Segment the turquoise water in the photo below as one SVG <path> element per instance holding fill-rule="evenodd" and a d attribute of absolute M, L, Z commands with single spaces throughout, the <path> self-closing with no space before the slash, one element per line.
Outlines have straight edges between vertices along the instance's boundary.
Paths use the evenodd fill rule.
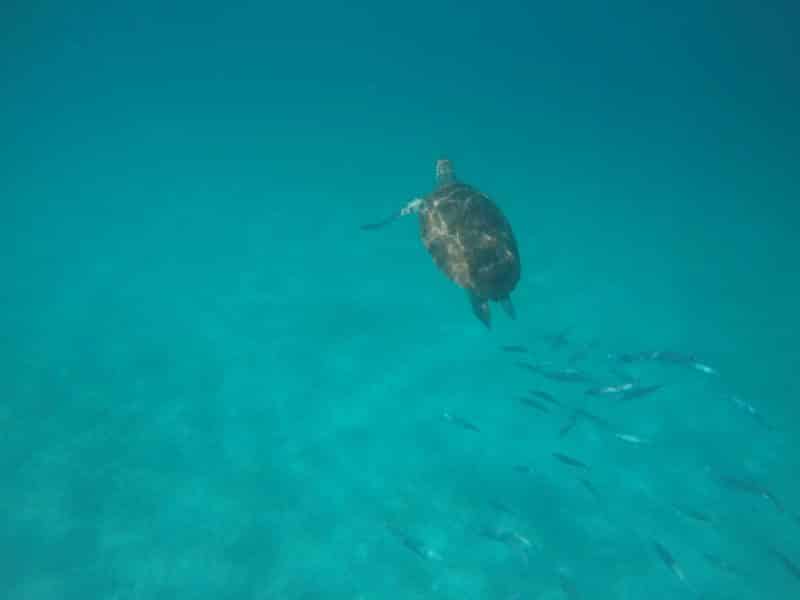
<path fill-rule="evenodd" d="M 798 283 L 799 10 L 790 3 L 689 2 L 644 9 L 639 2 L 492 3 L 302 4 L 295 8 L 243 3 L 129 3 L 38 3 L 0 8 L 0 159 L 2 302 L 0 595 L 11 600 L 88 599 L 369 599 L 798 598 L 800 554 Z M 433 187 L 435 159 L 451 157 L 461 178 L 492 196 L 511 222 L 520 246 L 523 276 L 515 292 L 516 322 L 494 307 L 491 331 L 473 317 L 463 291 L 436 270 L 410 217 L 371 233 L 358 225 L 385 218 Z M 627 364 L 609 355 L 669 350 L 694 355 L 718 374 L 650 359 Z M 590 386 L 623 384 L 621 369 L 641 384 L 665 387 L 635 400 L 584 394 Z M 553 370 L 574 366 L 592 377 L 592 383 L 559 383 L 517 365 L 518 360 Z M 541 400 L 549 413 L 519 401 L 531 388 L 550 393 L 560 405 Z M 576 408 L 603 420 L 582 419 L 564 432 Z M 466 420 L 479 432 L 445 421 L 444 412 Z M 563 331 L 568 343 L 556 348 L 545 339 Z M 587 469 L 561 463 L 553 452 L 579 460 Z M 731 400 L 734 395 L 758 411 L 761 421 Z M 502 351 L 506 345 L 524 345 L 525 355 Z M 672 572 L 656 543 L 676 561 Z"/>

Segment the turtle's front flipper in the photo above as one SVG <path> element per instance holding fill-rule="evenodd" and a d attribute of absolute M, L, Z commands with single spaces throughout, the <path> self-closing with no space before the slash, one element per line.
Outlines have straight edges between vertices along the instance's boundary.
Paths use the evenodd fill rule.
<path fill-rule="evenodd" d="M 516 319 L 516 312 L 513 304 L 509 295 L 507 297 L 501 300 L 500 303 L 503 308 L 507 314 L 511 319 Z"/>
<path fill-rule="evenodd" d="M 470 301 L 474 313 L 487 328 L 491 328 L 490 310 L 488 300 L 482 299 L 477 296 L 473 290 L 467 290 L 468 297 Z"/>
<path fill-rule="evenodd" d="M 404 207 L 397 213 L 379 222 L 366 224 L 359 226 L 363 230 L 371 230 L 383 228 L 401 217 L 417 213 L 421 210 L 424 200 L 420 198 L 415 198 Z"/>

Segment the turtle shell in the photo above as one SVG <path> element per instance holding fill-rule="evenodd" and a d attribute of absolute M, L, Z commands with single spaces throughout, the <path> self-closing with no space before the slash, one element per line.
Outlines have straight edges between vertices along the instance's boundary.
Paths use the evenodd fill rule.
<path fill-rule="evenodd" d="M 475 294 L 479 299 L 497 301 L 506 299 L 519 281 L 520 275 L 520 262 L 517 244 L 509 223 L 503 214 L 490 198 L 473 187 L 463 183 L 455 182 L 440 187 L 425 199 L 425 207 L 419 214 L 422 241 L 436 264 L 446 275 L 460 286 Z"/>

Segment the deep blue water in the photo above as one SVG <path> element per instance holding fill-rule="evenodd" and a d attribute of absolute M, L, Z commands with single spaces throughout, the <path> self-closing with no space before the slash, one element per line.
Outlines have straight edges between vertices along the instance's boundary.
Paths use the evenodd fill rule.
<path fill-rule="evenodd" d="M 650 8 L 640 2 L 346 3 L 45 3 L 5 3 L 0 10 L 0 247 L 1 307 L 0 596 L 13 600 L 88 599 L 475 599 L 796 598 L 800 592 L 800 452 L 798 416 L 800 208 L 800 9 L 792 2 L 673 2 Z M 360 231 L 360 224 L 385 218 L 434 187 L 434 161 L 447 155 L 461 178 L 490 195 L 510 220 L 519 244 L 523 276 L 512 296 L 519 316 L 513 322 L 495 305 L 491 331 L 473 317 L 463 291 L 436 269 L 410 216 L 376 232 Z M 520 367 L 516 362 L 585 371 L 592 383 L 561 383 Z M 624 384 L 665 386 L 641 398 L 585 394 L 589 387 Z M 619 354 L 659 351 L 694 356 L 685 365 L 619 360 Z M 544 410 L 519 401 L 532 388 L 554 395 Z M 445 412 L 476 426 L 477 432 L 446 421 Z M 586 469 L 563 463 L 553 452 L 579 460 Z M 502 351 L 508 344 L 525 346 L 525 355 Z M 547 340 L 565 332 L 563 347 Z"/>

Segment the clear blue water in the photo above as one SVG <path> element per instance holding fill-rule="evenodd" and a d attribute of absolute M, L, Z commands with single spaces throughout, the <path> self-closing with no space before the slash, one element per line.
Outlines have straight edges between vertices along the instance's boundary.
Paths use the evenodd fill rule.
<path fill-rule="evenodd" d="M 800 499 L 798 447 L 798 258 L 800 13 L 793 3 L 679 2 L 652 9 L 638 2 L 490 3 L 477 8 L 459 3 L 301 3 L 160 3 L 40 2 L 0 7 L 0 190 L 1 346 L 0 595 L 8 600 L 414 598 L 471 599 L 797 598 L 800 591 Z M 433 187 L 434 161 L 446 153 L 462 178 L 490 195 L 508 216 L 519 242 L 524 274 L 513 296 L 519 319 L 512 321 L 496 308 L 491 331 L 474 319 L 463 292 L 438 271 L 419 241 L 417 223 L 405 218 L 378 232 L 362 232 L 358 225 L 386 217 Z M 585 395 L 588 384 L 558 383 L 514 365 L 519 359 L 560 369 L 587 346 L 576 365 L 602 384 L 620 383 L 615 366 L 660 391 L 637 399 Z M 619 365 L 609 354 L 657 350 L 691 353 L 719 375 L 651 360 Z M 518 401 L 531 388 L 548 391 L 561 403 L 545 413 Z M 569 433 L 560 433 L 577 407 L 610 423 L 581 419 Z M 543 337 L 567 330 L 568 345 L 553 349 Z M 734 395 L 759 411 L 769 428 L 730 400 Z M 445 421 L 445 411 L 477 426 L 477 433 Z M 579 459 L 588 470 L 561 463 L 553 452 Z M 748 481 L 755 491 L 738 490 L 725 476 Z M 528 348 L 525 357 L 501 350 L 511 344 Z M 656 542 L 676 561 L 671 572 Z"/>

